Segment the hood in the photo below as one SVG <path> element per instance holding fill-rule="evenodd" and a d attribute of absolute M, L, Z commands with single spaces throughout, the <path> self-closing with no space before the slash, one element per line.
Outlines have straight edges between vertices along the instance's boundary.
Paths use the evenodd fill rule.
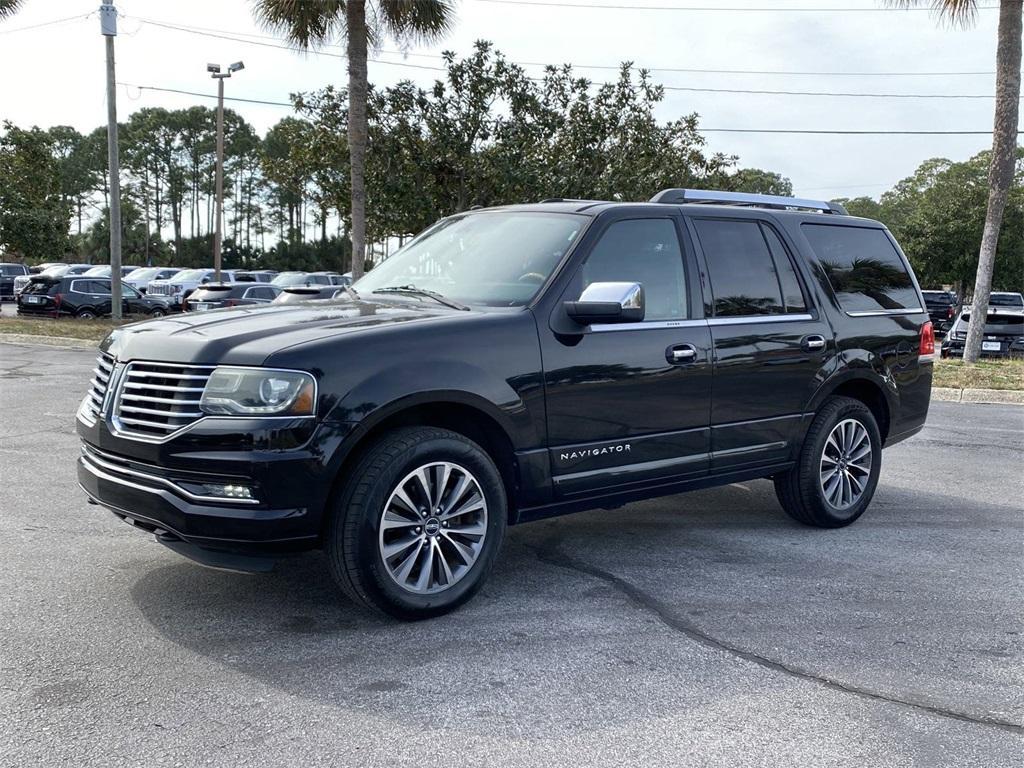
<path fill-rule="evenodd" d="M 481 314 L 480 312 L 455 310 L 442 306 L 398 299 L 385 301 L 338 299 L 305 303 L 236 308 L 179 314 L 126 326 L 111 333 L 100 348 L 122 360 L 155 360 L 187 363 L 259 365 L 269 356 L 286 348 L 331 337 L 339 337 L 384 326 L 394 326 Z"/>

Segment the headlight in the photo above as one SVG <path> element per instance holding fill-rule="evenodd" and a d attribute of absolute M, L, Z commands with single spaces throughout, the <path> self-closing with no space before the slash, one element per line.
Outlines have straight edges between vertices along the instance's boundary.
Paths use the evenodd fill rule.
<path fill-rule="evenodd" d="M 258 416 L 310 416 L 314 414 L 316 385 L 312 375 L 304 372 L 249 368 L 218 367 L 209 378 L 200 400 L 200 410 L 207 414 L 217 415 Z"/>

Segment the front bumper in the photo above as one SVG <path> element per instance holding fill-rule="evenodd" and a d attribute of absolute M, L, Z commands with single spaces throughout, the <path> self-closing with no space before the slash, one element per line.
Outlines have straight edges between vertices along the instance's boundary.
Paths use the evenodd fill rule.
<path fill-rule="evenodd" d="M 84 441 L 77 466 L 78 482 L 91 501 L 106 507 L 138 527 L 164 537 L 163 543 L 173 540 L 209 551 L 265 556 L 311 549 L 318 546 L 324 509 L 331 484 L 329 470 L 316 453 L 306 450 L 267 452 L 189 452 L 185 462 L 155 464 L 103 449 Z M 235 485 L 251 489 L 253 499 L 214 498 L 206 489 L 211 485 Z"/>

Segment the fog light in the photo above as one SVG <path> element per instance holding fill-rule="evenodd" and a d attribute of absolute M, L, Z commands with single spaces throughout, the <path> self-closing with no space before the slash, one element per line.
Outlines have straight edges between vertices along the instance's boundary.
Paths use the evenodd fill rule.
<path fill-rule="evenodd" d="M 252 489 L 246 486 L 238 485 L 223 485 L 207 484 L 203 485 L 204 495 L 221 498 L 253 500 Z"/>

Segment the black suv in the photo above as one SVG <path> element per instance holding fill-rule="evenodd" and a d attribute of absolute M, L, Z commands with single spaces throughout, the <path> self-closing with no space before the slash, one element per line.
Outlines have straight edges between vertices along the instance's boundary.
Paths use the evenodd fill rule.
<path fill-rule="evenodd" d="M 956 318 L 958 298 L 954 292 L 935 290 L 923 290 L 922 294 L 925 302 L 925 306 L 932 321 L 936 333 L 946 333 L 952 326 Z"/>
<path fill-rule="evenodd" d="M 199 286 L 185 301 L 182 308 L 188 311 L 202 311 L 240 306 L 267 304 L 273 301 L 282 290 L 276 286 L 252 281 L 229 283 L 211 283 Z"/>
<path fill-rule="evenodd" d="M 102 344 L 96 374 L 78 412 L 77 429 L 83 441 L 77 477 L 88 496 L 173 549 L 211 566 L 265 570 L 283 553 L 322 547 L 337 583 L 353 600 L 406 619 L 442 614 L 470 598 L 490 573 L 507 525 L 756 478 L 771 478 L 784 511 L 803 524 L 827 528 L 846 526 L 865 512 L 878 483 L 882 449 L 919 432 L 925 423 L 931 390 L 934 335 L 910 266 L 886 227 L 827 203 L 770 196 L 668 189 L 642 204 L 566 200 L 471 211 L 443 219 L 356 283 L 352 292 L 326 302 L 254 308 L 238 313 L 198 313 L 116 329 Z"/>
<path fill-rule="evenodd" d="M 84 275 L 57 277 L 33 276 L 27 287 L 17 296 L 17 314 L 21 316 L 39 316 L 52 317 L 71 316 L 84 319 L 91 319 L 110 315 L 112 307 L 111 294 L 111 279 L 101 277 L 88 277 Z M 151 317 L 160 317 L 166 314 L 166 305 L 142 295 L 139 291 L 127 284 L 122 284 L 123 315 L 145 315 Z"/>

